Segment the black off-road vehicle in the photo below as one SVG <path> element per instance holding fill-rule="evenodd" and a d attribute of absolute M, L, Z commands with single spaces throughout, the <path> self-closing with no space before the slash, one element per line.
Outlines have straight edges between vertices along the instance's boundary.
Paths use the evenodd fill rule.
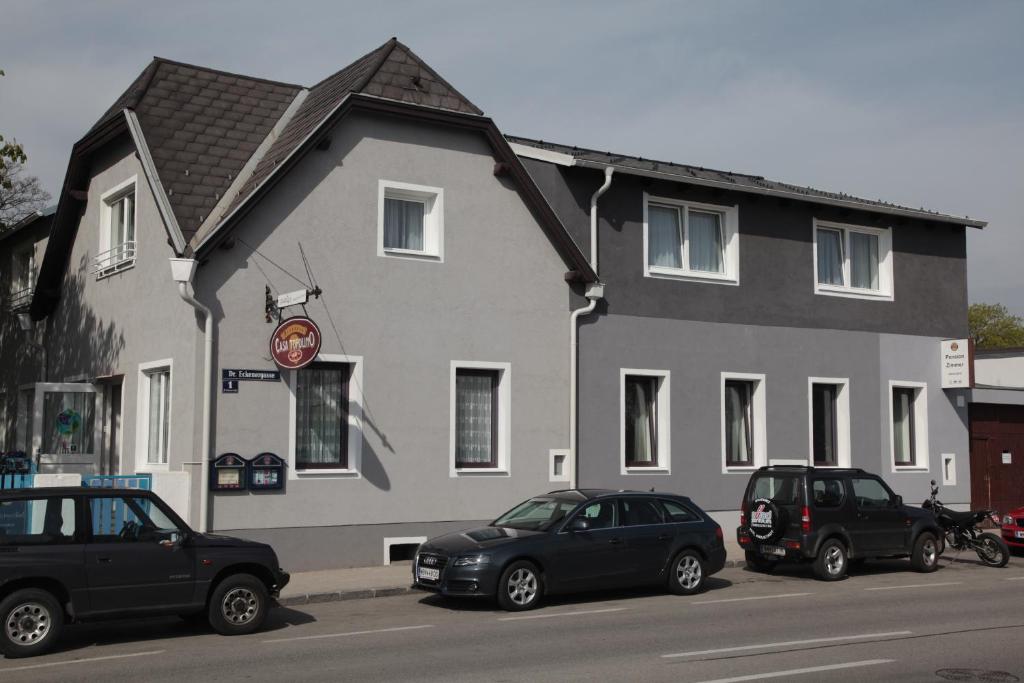
<path fill-rule="evenodd" d="M 920 508 L 904 505 L 901 497 L 893 493 L 880 477 L 860 469 L 815 468 L 808 466 L 770 466 L 761 468 L 752 475 L 743 498 L 737 540 L 744 549 L 747 566 L 757 571 L 770 571 L 781 562 L 812 562 L 817 576 L 824 581 L 843 579 L 850 563 L 872 558 L 890 558 L 909 557 L 915 571 L 930 572 L 937 569 L 943 535 L 931 513 Z"/>
<path fill-rule="evenodd" d="M 217 632 L 227 635 L 247 634 L 261 627 L 274 598 L 289 580 L 270 545 L 193 531 L 151 491 L 93 488 L 45 488 L 0 491 L 0 652 L 8 657 L 24 657 L 43 653 L 55 644 L 65 623 L 112 618 L 176 614 L 189 620 L 208 621 Z"/>

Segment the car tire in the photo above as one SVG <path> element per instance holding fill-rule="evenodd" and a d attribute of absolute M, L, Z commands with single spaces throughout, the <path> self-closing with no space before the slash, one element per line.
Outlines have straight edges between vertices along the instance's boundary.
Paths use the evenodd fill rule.
<path fill-rule="evenodd" d="M 245 635 L 258 630 L 264 622 L 270 606 L 270 602 L 267 588 L 261 580 L 249 574 L 240 573 L 225 577 L 215 588 L 210 597 L 207 613 L 209 624 L 216 632 L 225 635 Z"/>
<path fill-rule="evenodd" d="M 770 573 L 778 566 L 778 561 L 768 559 L 761 555 L 752 551 L 745 551 L 745 563 L 747 567 L 753 571 L 761 573 Z"/>
<path fill-rule="evenodd" d="M 524 560 L 511 563 L 502 573 L 497 588 L 497 601 L 500 607 L 507 611 L 523 611 L 532 609 L 539 606 L 543 591 L 543 582 L 540 571 L 534 563 Z"/>
<path fill-rule="evenodd" d="M 668 587 L 670 592 L 677 595 L 692 595 L 700 592 L 705 588 L 706 572 L 704 562 L 700 555 L 692 550 L 684 550 L 675 557 L 670 566 L 668 581 Z"/>
<path fill-rule="evenodd" d="M 57 599 L 49 591 L 33 588 L 28 588 L 15 591 L 0 601 L 0 616 L 3 620 L 3 631 L 0 635 L 0 651 L 6 658 L 18 658 L 40 655 L 50 650 L 60 637 L 64 624 L 64 611 Z"/>
<path fill-rule="evenodd" d="M 839 539 L 833 538 L 825 541 L 821 546 L 813 565 L 815 574 L 821 581 L 836 581 L 845 577 L 848 569 L 848 555 L 844 545 Z"/>
<path fill-rule="evenodd" d="M 940 552 L 939 547 L 939 543 L 934 534 L 927 532 L 923 532 L 916 538 L 911 555 L 911 566 L 916 572 L 927 573 L 934 572 L 938 567 L 938 559 Z"/>

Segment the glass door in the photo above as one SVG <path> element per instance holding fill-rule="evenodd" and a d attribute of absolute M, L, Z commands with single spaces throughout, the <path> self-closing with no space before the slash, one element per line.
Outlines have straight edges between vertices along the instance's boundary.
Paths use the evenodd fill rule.
<path fill-rule="evenodd" d="M 97 457 L 102 439 L 97 418 L 97 392 L 93 384 L 79 383 L 36 383 L 34 395 L 32 453 L 38 457 L 40 472 L 95 472 L 98 464 Z"/>

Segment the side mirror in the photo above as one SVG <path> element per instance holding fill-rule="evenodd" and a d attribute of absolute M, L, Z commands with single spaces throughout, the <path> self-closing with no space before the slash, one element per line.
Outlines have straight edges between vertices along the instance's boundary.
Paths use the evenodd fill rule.
<path fill-rule="evenodd" d="M 569 532 L 586 531 L 590 529 L 590 523 L 585 517 L 578 516 L 573 519 L 569 526 Z"/>
<path fill-rule="evenodd" d="M 901 495 L 896 495 L 894 501 L 894 505 L 895 507 L 899 507 L 903 505 L 903 499 Z"/>

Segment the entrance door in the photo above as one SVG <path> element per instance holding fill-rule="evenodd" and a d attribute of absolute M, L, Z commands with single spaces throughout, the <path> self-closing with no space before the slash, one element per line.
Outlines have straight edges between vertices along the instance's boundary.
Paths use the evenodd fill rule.
<path fill-rule="evenodd" d="M 1024 501 L 1024 427 L 1024 406 L 995 404 L 972 404 L 970 412 L 971 450 L 972 507 L 993 509 L 1001 513 L 1020 506 Z"/>
<path fill-rule="evenodd" d="M 70 472 L 95 473 L 98 467 L 98 453 L 102 438 L 97 417 L 97 391 L 91 383 L 36 383 L 34 397 L 32 444 L 32 454 L 39 457 L 40 472 Z"/>
<path fill-rule="evenodd" d="M 118 377 L 115 381 L 107 381 L 102 386 L 102 401 L 103 413 L 101 430 L 102 438 L 100 453 L 99 474 L 110 475 L 120 475 L 122 383 Z"/>

